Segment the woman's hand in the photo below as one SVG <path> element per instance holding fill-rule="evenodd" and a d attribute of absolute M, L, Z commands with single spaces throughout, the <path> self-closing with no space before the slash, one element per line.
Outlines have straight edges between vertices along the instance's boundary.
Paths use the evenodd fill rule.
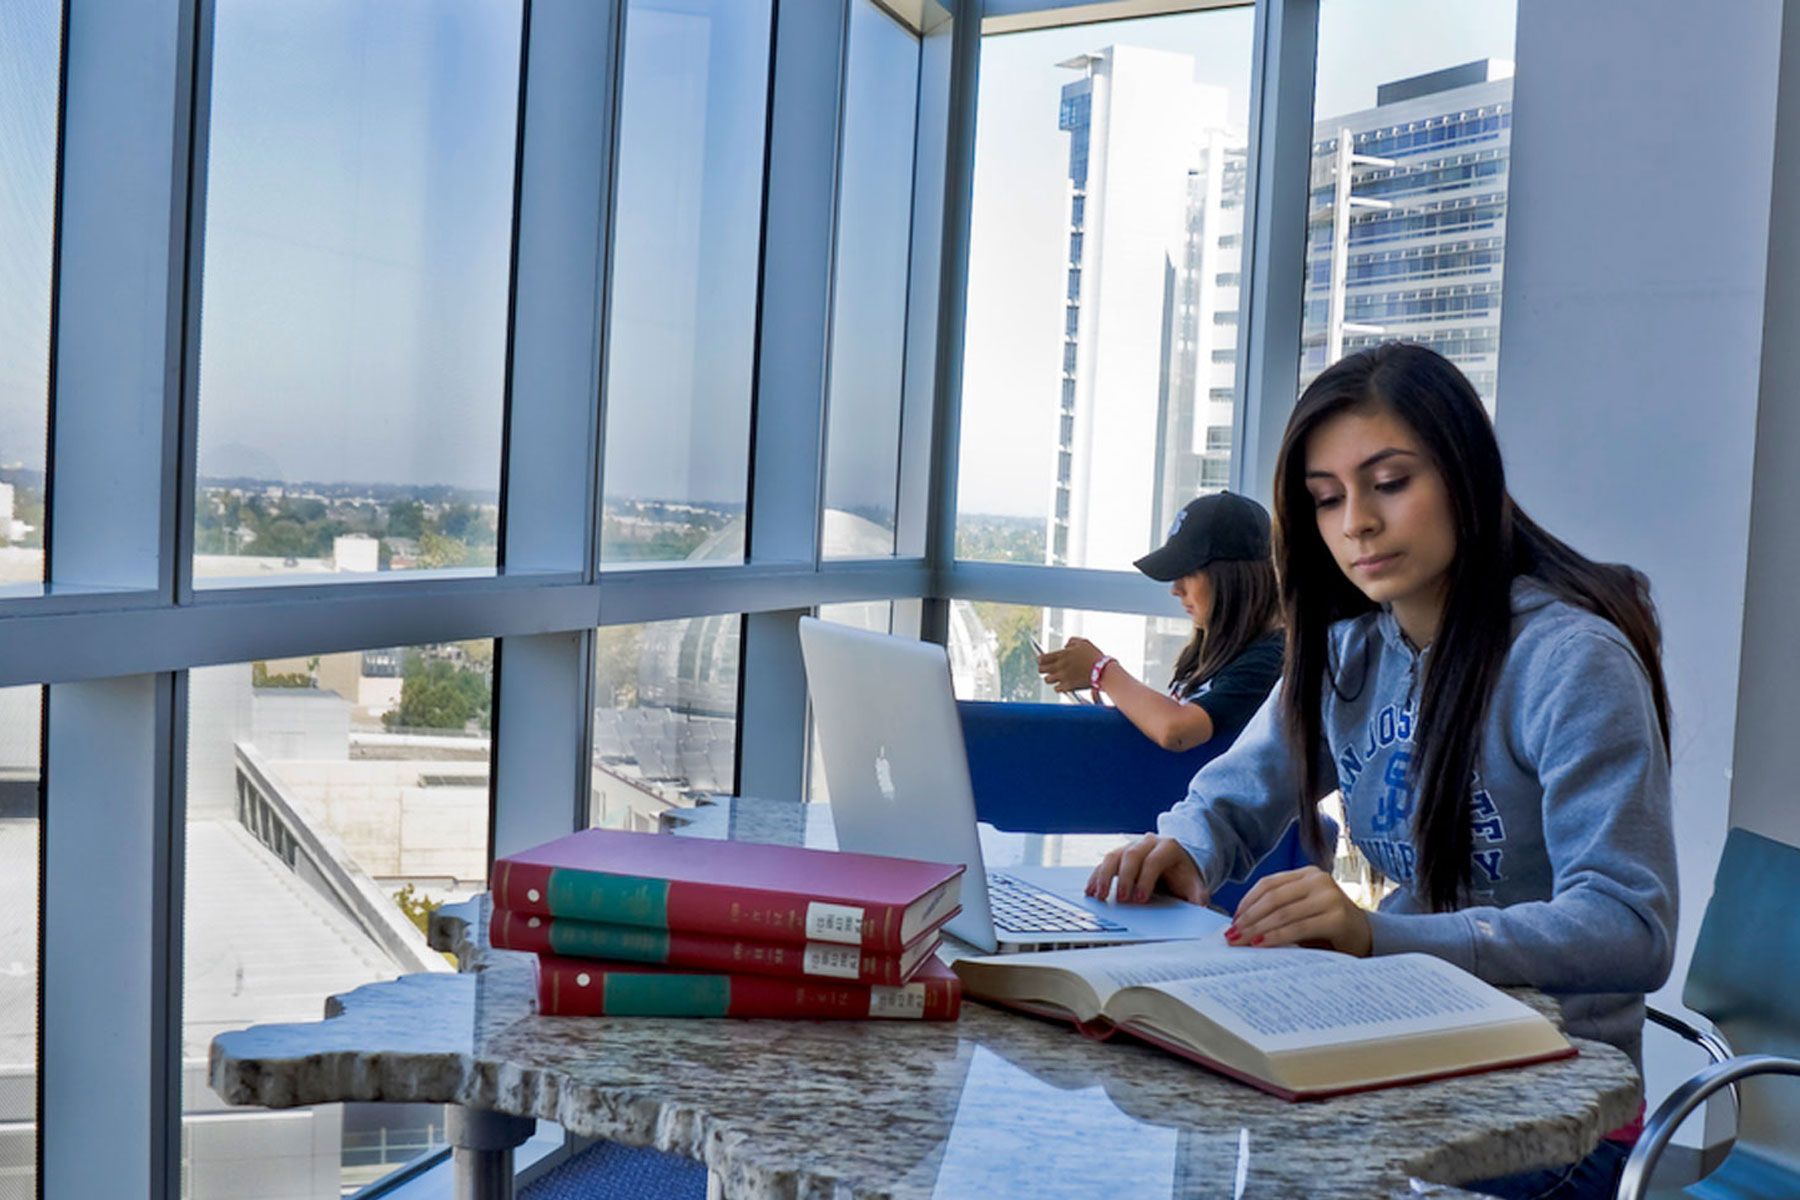
<path fill-rule="evenodd" d="M 1087 895 L 1105 900 L 1117 881 L 1116 900 L 1122 903 L 1146 903 L 1158 889 L 1194 904 L 1205 905 L 1209 896 L 1194 862 L 1185 849 L 1173 838 L 1149 834 L 1129 846 L 1110 851 L 1090 877 L 1085 889 Z"/>
<path fill-rule="evenodd" d="M 1280 946 L 1289 945 L 1325 946 L 1363 958 L 1371 953 L 1372 936 L 1367 914 L 1345 894 L 1330 874 L 1312 865 L 1298 869 L 1272 874 L 1259 880 L 1241 900 L 1225 937 L 1234 945 Z"/>
<path fill-rule="evenodd" d="M 1102 658 L 1101 650 L 1085 638 L 1074 637 L 1067 640 L 1063 648 L 1040 655 L 1037 661 L 1037 668 L 1047 682 L 1058 692 L 1069 692 L 1090 687 L 1092 667 Z"/>

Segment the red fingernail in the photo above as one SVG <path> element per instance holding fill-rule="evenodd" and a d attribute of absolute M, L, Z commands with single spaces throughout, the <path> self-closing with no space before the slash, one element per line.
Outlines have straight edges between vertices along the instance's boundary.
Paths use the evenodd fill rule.
<path fill-rule="evenodd" d="M 1240 936 L 1236 926 L 1232 923 L 1223 934 L 1227 940 L 1237 940 Z"/>
<path fill-rule="evenodd" d="M 1258 946 L 1263 944 L 1265 939 L 1264 936 L 1259 934 L 1250 941 L 1253 946 Z"/>

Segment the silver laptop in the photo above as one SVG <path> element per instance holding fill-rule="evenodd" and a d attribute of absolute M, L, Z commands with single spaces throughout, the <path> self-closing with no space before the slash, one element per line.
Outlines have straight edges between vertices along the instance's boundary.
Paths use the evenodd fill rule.
<path fill-rule="evenodd" d="M 1091 869 L 1084 867 L 1016 867 L 990 873 L 984 866 L 968 766 L 945 650 L 939 645 L 876 634 L 807 617 L 800 620 L 801 643 L 838 844 L 841 849 L 968 865 L 961 889 L 962 912 L 945 927 L 952 934 L 989 952 L 1204 937 L 1220 932 L 1229 922 L 1222 914 L 1165 896 L 1144 905 L 1121 905 L 1083 895 Z"/>

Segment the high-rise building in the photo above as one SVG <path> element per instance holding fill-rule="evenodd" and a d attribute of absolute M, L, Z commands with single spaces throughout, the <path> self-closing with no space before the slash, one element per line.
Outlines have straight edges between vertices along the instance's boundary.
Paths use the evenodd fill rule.
<path fill-rule="evenodd" d="M 1222 487 L 1229 456 L 1245 138 L 1227 123 L 1227 89 L 1196 82 L 1190 56 L 1116 45 L 1059 64 L 1083 75 L 1062 88 L 1059 127 L 1069 133 L 1068 270 L 1058 446 L 1046 559 L 1052 565 L 1121 569 L 1159 542 L 1173 513 L 1200 491 Z M 1054 641 L 1078 634 L 1105 646 L 1134 674 L 1146 669 L 1145 622 L 1141 617 L 1051 609 L 1045 630 Z"/>
<path fill-rule="evenodd" d="M 1051 565 L 1121 569 L 1160 540 L 1175 512 L 1195 496 L 1226 486 L 1231 452 L 1246 154 L 1244 132 L 1228 123 L 1225 89 L 1194 82 L 1189 56 L 1114 45 L 1060 64 L 1084 74 L 1062 88 L 1059 127 L 1069 133 L 1068 282 L 1058 449 L 1046 558 Z M 1511 63 L 1482 60 L 1381 85 L 1373 108 L 1319 120 L 1315 126 L 1301 371 L 1303 385 L 1340 354 L 1395 338 L 1428 344 L 1461 365 L 1490 408 L 1494 402 L 1511 118 Z M 1088 636 L 1140 676 L 1165 672 L 1190 633 L 1176 622 L 1052 609 L 1045 615 L 1047 637 Z"/>
<path fill-rule="evenodd" d="M 1373 107 L 1315 123 L 1303 338 L 1302 385 L 1342 354 L 1390 339 L 1426 343 L 1461 366 L 1491 410 L 1495 395 L 1511 123 L 1512 63 L 1490 58 L 1381 85 Z"/>

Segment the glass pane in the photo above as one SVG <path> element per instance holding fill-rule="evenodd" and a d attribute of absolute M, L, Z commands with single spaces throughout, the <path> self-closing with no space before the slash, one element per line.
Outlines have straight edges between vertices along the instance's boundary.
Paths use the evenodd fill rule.
<path fill-rule="evenodd" d="M 900 421 L 905 344 L 913 166 L 920 48 L 917 38 L 870 0 L 857 0 L 851 7 L 833 300 L 823 546 L 824 557 L 883 557 L 894 552 Z"/>
<path fill-rule="evenodd" d="M 281 575 L 433 568 L 493 568 L 495 557 L 521 24 L 521 0 L 409 5 L 343 0 L 300 5 L 221 0 L 216 7 L 207 174 L 195 544 L 195 577 L 264 581 Z"/>
<path fill-rule="evenodd" d="M 735 792 L 742 617 L 735 613 L 643 624 L 607 626 L 596 631 L 596 703 L 590 824 L 614 828 L 656 831 L 660 812 L 690 805 L 703 796 Z"/>
<path fill-rule="evenodd" d="M 1073 697 L 1060 697 L 1038 676 L 1033 639 L 1047 650 L 1061 647 L 1072 636 L 1088 638 L 1140 680 L 1160 689 L 1171 680 L 1175 661 L 1193 635 L 1193 625 L 1183 618 L 1150 617 L 1136 614 L 960 601 L 952 605 L 951 663 L 956 695 L 965 699 L 1025 702 L 1077 702 Z"/>
<path fill-rule="evenodd" d="M 1197 495 L 1222 487 L 1230 464 L 1253 12 L 1243 8 L 988 37 L 982 46 L 963 385 L 957 528 L 959 558 L 1121 569 L 1159 543 L 1174 513 Z"/>
<path fill-rule="evenodd" d="M 602 560 L 609 563 L 695 559 L 741 561 L 744 556 L 750 410 L 753 380 L 771 8 L 769 0 L 630 0 L 627 10 L 620 117 L 607 376 Z"/>
<path fill-rule="evenodd" d="M 0 8 L 0 181 L 0 322 L 0 595 L 37 592 L 44 577 L 43 540 L 48 398 L 49 344 L 62 4 L 56 0 L 11 0 Z"/>
<path fill-rule="evenodd" d="M 41 688 L 32 686 L 0 689 L 0 1200 L 36 1200 L 37 1112 L 36 1079 L 38 1040 L 40 831 L 39 826 Z"/>
<path fill-rule="evenodd" d="M 1460 365 L 1491 411 L 1495 403 L 1512 104 L 1512 61 L 1516 0 L 1480 0 L 1448 6 L 1425 0 L 1328 0 L 1320 10 L 1301 372 L 1302 387 L 1340 355 L 1393 339 L 1427 344 Z"/>
<path fill-rule="evenodd" d="M 445 1141 L 443 1108 L 429 1105 L 346 1104 L 270 1112 L 225 1107 L 207 1084 L 207 1052 L 215 1034 L 253 1024 L 319 1020 L 325 997 L 407 973 L 455 969 L 424 942 L 424 917 L 438 903 L 466 898 L 486 888 L 492 642 L 472 641 L 233 664 L 190 671 L 185 926 L 183 1195 L 231 1200 L 293 1195 L 350 1193 Z"/>

